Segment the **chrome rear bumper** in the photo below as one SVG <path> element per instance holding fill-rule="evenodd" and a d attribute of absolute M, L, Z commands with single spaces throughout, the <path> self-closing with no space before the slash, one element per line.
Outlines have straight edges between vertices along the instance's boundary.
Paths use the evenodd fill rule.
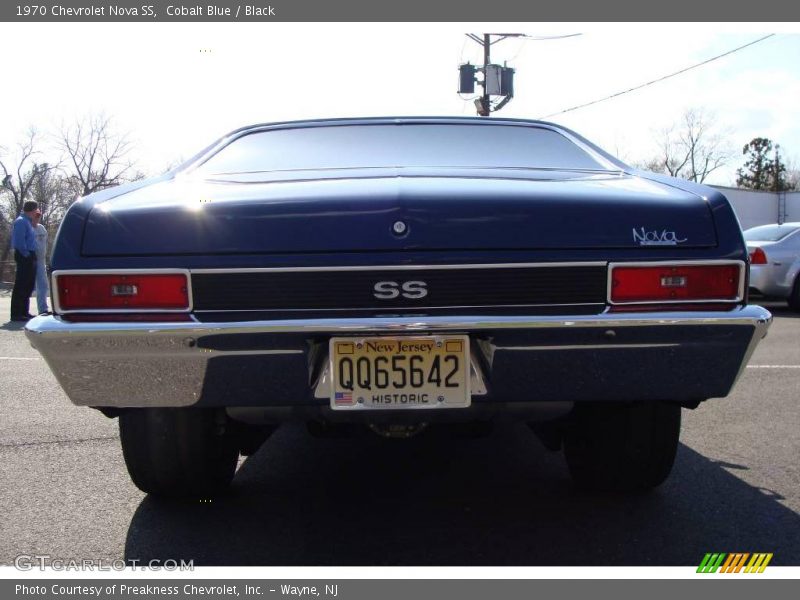
<path fill-rule="evenodd" d="M 73 404 L 101 407 L 173 406 L 305 406 L 328 405 L 324 369 L 328 339 L 333 335 L 389 334 L 396 335 L 446 331 L 470 334 L 473 351 L 473 376 L 480 379 L 482 386 L 474 386 L 473 402 L 632 400 L 671 400 L 689 402 L 727 395 L 771 323 L 771 313 L 757 305 L 721 312 L 620 313 L 586 316 L 466 316 L 283 320 L 213 323 L 73 323 L 51 316 L 33 318 L 25 327 L 29 341 L 44 357 Z"/>

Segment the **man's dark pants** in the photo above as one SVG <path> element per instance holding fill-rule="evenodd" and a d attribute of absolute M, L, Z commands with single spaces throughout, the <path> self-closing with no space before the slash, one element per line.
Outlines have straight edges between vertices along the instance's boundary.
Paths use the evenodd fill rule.
<path fill-rule="evenodd" d="M 28 315 L 30 298 L 35 286 L 36 264 L 36 257 L 34 253 L 30 253 L 27 258 L 15 250 L 16 276 L 11 299 L 11 319 L 25 318 Z"/>

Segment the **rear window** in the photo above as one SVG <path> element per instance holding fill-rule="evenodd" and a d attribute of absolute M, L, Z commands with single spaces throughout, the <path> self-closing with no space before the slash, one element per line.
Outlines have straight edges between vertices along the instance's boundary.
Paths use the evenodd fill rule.
<path fill-rule="evenodd" d="M 599 162 L 591 155 L 562 135 L 549 129 L 527 126 L 442 124 L 406 124 L 398 125 L 376 124 L 372 125 L 350 125 L 278 129 L 248 134 L 231 142 L 203 164 L 199 171 L 208 174 L 241 173 L 286 170 L 409 167 L 495 167 L 518 168 L 608 170 L 608 166 Z"/>
<path fill-rule="evenodd" d="M 800 226 L 794 225 L 766 225 L 749 229 L 743 233 L 746 241 L 769 241 L 774 242 L 782 239 L 800 229 Z"/>

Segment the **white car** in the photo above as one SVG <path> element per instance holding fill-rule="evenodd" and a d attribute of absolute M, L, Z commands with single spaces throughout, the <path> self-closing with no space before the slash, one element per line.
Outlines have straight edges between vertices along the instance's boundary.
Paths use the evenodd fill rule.
<path fill-rule="evenodd" d="M 749 288 L 751 292 L 766 296 L 786 299 L 793 310 L 800 311 L 800 222 L 775 224 L 754 227 L 745 231 L 744 236 L 747 245 L 751 263 Z"/>

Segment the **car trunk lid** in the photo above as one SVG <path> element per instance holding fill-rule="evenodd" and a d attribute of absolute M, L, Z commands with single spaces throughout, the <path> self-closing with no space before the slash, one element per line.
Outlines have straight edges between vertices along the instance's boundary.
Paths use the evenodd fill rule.
<path fill-rule="evenodd" d="M 87 256 L 355 252 L 467 249 L 496 250 L 619 248 L 661 246 L 697 248 L 717 245 L 712 214 L 704 198 L 662 184 L 619 173 L 534 172 L 515 170 L 472 171 L 462 170 L 398 170 L 384 171 L 337 172 L 229 177 L 223 181 L 199 181 L 186 177 L 151 185 L 94 206 L 87 221 L 81 252 Z"/>

